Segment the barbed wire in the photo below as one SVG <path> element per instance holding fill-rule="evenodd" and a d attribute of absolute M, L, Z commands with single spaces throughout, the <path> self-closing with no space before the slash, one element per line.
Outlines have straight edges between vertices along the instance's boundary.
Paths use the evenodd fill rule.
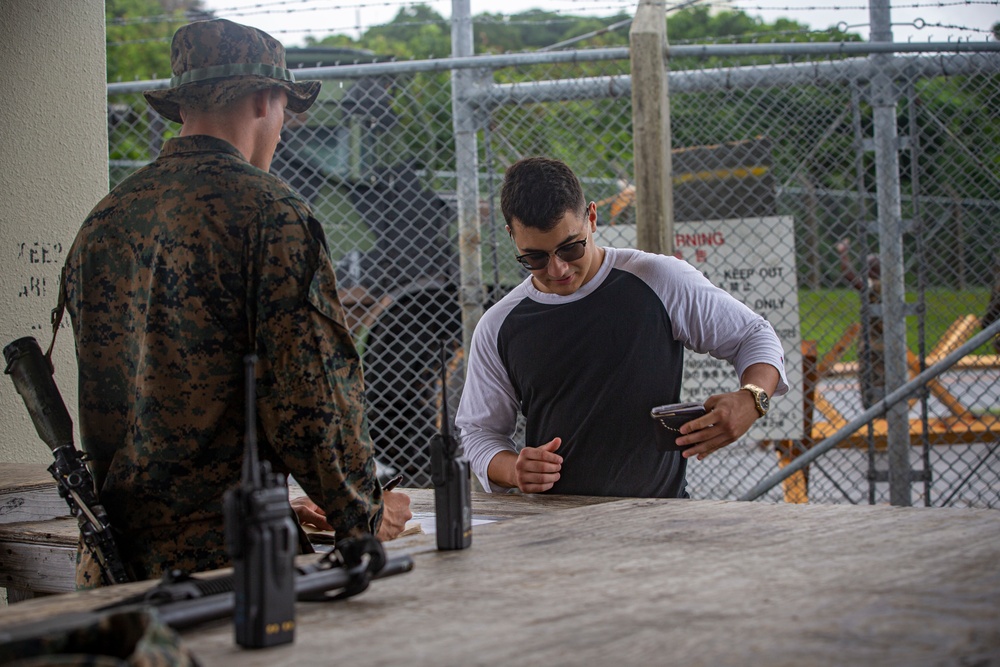
<path fill-rule="evenodd" d="M 863 3 L 855 6 L 840 4 L 831 5 L 797 6 L 745 5 L 737 0 L 722 0 L 710 4 L 714 6 L 734 6 L 739 5 L 738 9 L 747 13 L 751 11 L 778 11 L 797 12 L 820 11 L 843 11 L 852 10 L 869 11 L 869 4 Z M 1000 0 L 933 0 L 929 2 L 915 2 L 907 4 L 893 3 L 892 11 L 907 9 L 939 9 L 957 6 L 1000 6 Z"/>
<path fill-rule="evenodd" d="M 222 9 L 202 10 L 194 15 L 212 15 L 228 18 L 300 12 L 374 8 L 392 6 L 403 8 L 427 4 L 418 0 L 413 2 L 394 1 L 328 5 L 300 6 L 313 0 L 274 0 L 249 6 Z M 868 23 L 852 24 L 842 23 L 823 29 L 804 28 L 798 31 L 771 31 L 764 33 L 718 36 L 701 39 L 697 43 L 723 43 L 740 40 L 794 36 L 800 35 L 814 37 L 825 34 L 845 33 L 857 29 L 869 27 Z M 717 0 L 702 5 L 747 13 L 754 11 L 786 11 L 790 12 L 868 10 L 868 5 L 817 5 L 802 7 L 759 5 L 744 5 L 737 0 Z M 546 13 L 566 16 L 556 18 L 511 20 L 511 16 L 521 16 L 525 12 L 473 16 L 474 25 L 540 26 L 561 24 L 579 20 L 580 16 L 569 15 L 568 10 L 546 9 Z M 285 35 L 340 34 L 390 25 L 385 22 L 366 24 L 352 23 L 347 25 L 271 30 L 275 34 Z M 933 2 L 918 2 L 894 5 L 893 9 L 939 8 L 953 6 L 1000 6 L 1000 0 L 937 0 Z M 182 24 L 188 17 L 168 14 L 158 15 L 109 20 L 108 26 L 122 26 L 146 24 Z M 894 27 L 908 26 L 916 29 L 935 28 L 985 34 L 991 34 L 991 30 L 972 26 L 928 22 L 920 19 L 910 22 L 892 23 Z M 606 0 L 559 0 L 577 5 L 589 4 L 591 10 L 622 10 L 634 3 L 606 4 Z M 152 43 L 170 43 L 170 36 L 108 41 L 107 46 L 121 46 Z M 442 18 L 432 20 L 393 22 L 392 27 L 419 27 L 450 24 L 450 19 Z M 683 2 L 667 10 L 690 6 L 691 2 Z M 693 39 L 674 43 L 694 43 Z"/>
<path fill-rule="evenodd" d="M 284 9 L 261 9 L 267 7 L 300 5 L 313 0 L 278 0 L 268 3 L 259 3 L 254 5 L 219 9 L 206 9 L 193 12 L 195 14 L 210 14 L 223 18 L 253 16 L 275 14 L 283 14 L 372 8 L 397 6 L 401 8 L 426 4 L 417 0 L 410 2 L 389 2 L 332 5 L 300 6 Z M 125 19 L 117 18 L 107 21 L 109 25 L 121 26 L 167 22 L 173 22 L 178 20 L 178 16 L 174 14 L 158 14 L 142 16 L 130 17 Z"/>
<path fill-rule="evenodd" d="M 512 20 L 510 16 L 518 16 L 524 13 L 509 14 L 481 15 L 473 20 L 474 25 L 535 26 L 554 25 L 570 23 L 580 19 L 580 16 L 566 15 L 560 18 L 518 19 Z M 281 35 L 322 33 L 333 34 L 390 25 L 385 22 L 359 25 L 355 22 L 347 25 L 294 29 L 278 29 L 270 32 Z M 109 25 L 116 26 L 183 23 L 186 18 L 173 15 L 157 15 L 109 21 Z M 278 0 L 274 2 L 255 5 L 247 12 L 240 11 L 222 16 L 223 10 L 207 10 L 216 16 L 231 18 L 273 13 L 271 11 L 257 12 L 252 9 L 267 5 L 288 5 L 294 2 L 305 2 L 310 0 Z M 392 22 L 392 27 L 422 27 L 430 25 L 450 25 L 450 18 L 443 18 L 432 20 Z M 107 46 L 170 42 L 171 36 L 149 37 L 131 40 L 108 41 Z M 346 5 L 336 6 L 320 6 L 299 10 L 282 10 L 282 13 L 293 11 L 312 11 L 350 8 Z M 415 6 L 427 3 L 423 2 L 402 3 L 384 2 L 379 5 Z M 544 10 L 549 14 L 561 14 L 560 10 Z M 369 3 L 358 7 L 374 7 L 378 5 Z M 608 8 L 625 7 L 623 5 L 603 7 Z M 597 18 L 615 18 L 613 17 L 593 17 Z M 574 2 L 578 0 L 563 0 Z"/>
<path fill-rule="evenodd" d="M 223 18 L 329 11 L 336 11 L 390 7 L 407 8 L 427 5 L 427 1 L 415 0 L 408 2 L 393 1 L 346 4 L 325 4 L 310 6 L 300 6 L 316 0 L 275 0 L 271 2 L 258 3 L 253 5 L 214 9 L 196 10 L 194 14 L 211 14 Z M 177 22 L 178 16 L 174 14 L 158 14 L 125 18 L 114 18 L 108 21 L 109 25 L 121 26 L 167 22 Z M 593 5 L 585 11 L 630 11 L 634 3 L 630 2 L 622 2 L 615 4 Z M 550 9 L 542 9 L 544 13 L 561 14 L 566 13 L 570 10 Z M 412 25 L 421 25 L 448 22 L 448 18 L 441 21 L 416 22 Z M 514 16 L 525 12 L 516 14 L 496 13 L 490 19 Z M 579 2 L 587 0 L 562 0 L 572 2 Z M 358 26 L 352 25 L 352 29 Z"/>
<path fill-rule="evenodd" d="M 818 4 L 809 6 L 749 5 L 737 0 L 717 0 L 709 5 L 716 8 L 723 8 L 751 15 L 755 12 L 778 11 L 797 13 L 827 11 L 869 11 L 869 5 L 865 3 L 857 5 L 847 5 L 843 4 L 829 5 Z M 933 0 L 925 2 L 898 3 L 894 1 L 892 7 L 893 12 L 904 10 L 939 9 L 951 7 L 985 6 L 1000 7 L 1000 0 Z M 991 35 L 992 29 L 975 26 L 926 21 L 919 18 L 912 21 L 892 22 L 891 27 L 909 27 L 919 30 L 936 28 L 941 29 Z M 842 21 L 830 28 L 810 31 L 819 33 L 832 31 L 845 32 L 870 27 L 869 23 L 848 24 Z"/>
<path fill-rule="evenodd" d="M 477 21 L 476 25 L 498 25 L 513 26 L 523 25 L 538 26 L 571 23 L 579 17 L 568 17 L 563 19 L 531 20 L 487 20 Z M 271 30 L 272 34 L 291 34 L 336 33 L 357 30 L 358 26 L 354 24 L 347 26 L 334 26 L 318 28 L 287 29 Z M 107 46 L 122 46 L 132 44 L 171 42 L 172 36 L 161 37 L 114 41 L 107 42 Z M 429 25 L 450 25 L 450 18 L 431 21 L 397 22 L 392 23 L 391 27 L 421 27 Z M 362 26 L 368 29 L 390 25 L 385 23 L 380 23 L 367 26 Z M 174 22 L 183 22 L 183 20 L 179 21 L 176 18 Z"/>

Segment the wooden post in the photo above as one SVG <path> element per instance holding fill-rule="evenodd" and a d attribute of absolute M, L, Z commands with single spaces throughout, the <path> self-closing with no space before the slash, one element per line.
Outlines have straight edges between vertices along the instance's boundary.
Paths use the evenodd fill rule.
<path fill-rule="evenodd" d="M 802 438 L 798 440 L 782 440 L 775 442 L 779 468 L 783 468 L 814 445 L 813 428 L 815 420 L 816 400 L 816 390 L 819 379 L 817 360 L 817 342 L 813 340 L 803 340 L 801 344 L 803 360 L 803 412 L 804 416 Z M 787 477 L 782 483 L 785 503 L 805 504 L 809 502 L 808 491 L 809 468 L 807 467 Z"/>
<path fill-rule="evenodd" d="M 640 0 L 630 32 L 630 46 L 633 118 L 633 132 L 637 247 L 648 252 L 673 255 L 673 207 L 669 99 L 668 95 L 666 14 L 665 0 Z"/>

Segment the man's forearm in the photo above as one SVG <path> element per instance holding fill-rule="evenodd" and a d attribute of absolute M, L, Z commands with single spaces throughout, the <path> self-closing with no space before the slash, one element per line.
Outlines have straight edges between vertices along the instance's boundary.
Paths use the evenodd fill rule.
<path fill-rule="evenodd" d="M 518 455 L 510 451 L 500 451 L 489 462 L 487 470 L 487 475 L 490 481 L 495 485 L 507 488 L 517 487 L 515 467 Z"/>
<path fill-rule="evenodd" d="M 755 363 L 746 368 L 740 379 L 742 384 L 750 383 L 758 386 L 764 389 L 769 395 L 773 395 L 780 380 L 780 373 L 775 367 L 768 363 Z"/>

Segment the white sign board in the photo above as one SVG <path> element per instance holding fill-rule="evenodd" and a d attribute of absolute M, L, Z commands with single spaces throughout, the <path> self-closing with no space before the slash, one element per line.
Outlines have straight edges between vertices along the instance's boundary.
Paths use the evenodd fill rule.
<path fill-rule="evenodd" d="M 795 260 L 793 220 L 790 216 L 674 223 L 675 255 L 696 267 L 714 283 L 767 319 L 775 329 L 783 345 L 785 356 L 785 369 L 789 385 L 788 393 L 774 400 L 769 414 L 754 425 L 745 437 L 752 440 L 773 439 L 797 439 L 802 437 L 803 414 L 801 337 Z M 681 401 L 703 401 L 711 395 L 732 391 L 739 386 L 734 368 L 727 362 L 686 350 Z M 635 225 L 599 226 L 594 239 L 601 245 L 616 247 L 635 247 Z"/>

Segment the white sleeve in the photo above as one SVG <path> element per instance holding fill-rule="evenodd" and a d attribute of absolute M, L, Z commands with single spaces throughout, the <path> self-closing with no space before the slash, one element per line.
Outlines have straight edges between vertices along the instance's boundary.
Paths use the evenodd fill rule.
<path fill-rule="evenodd" d="M 657 292 L 669 314 L 675 338 L 691 350 L 731 362 L 740 378 L 749 366 L 758 363 L 768 363 L 778 370 L 780 378 L 774 396 L 787 393 L 788 387 L 784 366 L 784 352 L 780 341 L 769 322 L 727 292 L 715 286 L 698 270 L 686 262 L 672 257 L 644 255 L 639 257 L 626 268 L 642 279 Z"/>
<path fill-rule="evenodd" d="M 511 490 L 492 484 L 488 478 L 488 466 L 493 457 L 503 451 L 517 452 L 513 436 L 516 427 L 519 404 L 515 391 L 502 364 L 497 347 L 497 334 L 504 319 L 517 300 L 504 299 L 486 312 L 474 331 L 466 372 L 465 384 L 456 417 L 456 426 L 459 430 L 463 449 L 473 471 L 487 492 L 506 492 Z"/>

